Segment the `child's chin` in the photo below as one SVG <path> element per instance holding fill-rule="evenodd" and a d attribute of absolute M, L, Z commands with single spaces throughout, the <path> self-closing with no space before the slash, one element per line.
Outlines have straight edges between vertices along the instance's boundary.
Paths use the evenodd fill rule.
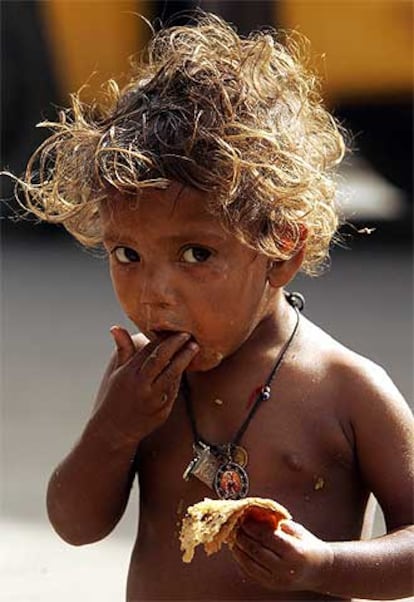
<path fill-rule="evenodd" d="M 211 370 L 216 367 L 221 363 L 225 356 L 221 353 L 210 349 L 204 349 L 202 348 L 197 355 L 196 355 L 187 368 L 186 371 L 191 372 L 199 372 L 207 371 Z"/>

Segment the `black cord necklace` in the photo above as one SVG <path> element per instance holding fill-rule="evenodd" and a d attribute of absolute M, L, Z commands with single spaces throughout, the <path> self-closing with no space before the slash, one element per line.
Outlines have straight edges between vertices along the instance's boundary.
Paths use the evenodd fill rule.
<path fill-rule="evenodd" d="M 249 489 L 249 480 L 246 468 L 248 457 L 247 452 L 240 444 L 243 436 L 262 402 L 270 399 L 271 393 L 271 385 L 281 366 L 288 350 L 298 330 L 300 319 L 300 313 L 304 306 L 304 297 L 298 293 L 285 292 L 286 299 L 296 312 L 296 321 L 293 329 L 288 339 L 281 350 L 275 364 L 264 385 L 260 390 L 247 416 L 233 438 L 229 443 L 219 445 L 211 443 L 202 437 L 198 431 L 188 383 L 184 374 L 182 385 L 182 389 L 187 411 L 191 426 L 194 441 L 193 448 L 195 454 L 183 474 L 183 478 L 187 480 L 192 476 L 196 477 L 215 491 L 220 499 L 240 499 L 246 497 Z"/>

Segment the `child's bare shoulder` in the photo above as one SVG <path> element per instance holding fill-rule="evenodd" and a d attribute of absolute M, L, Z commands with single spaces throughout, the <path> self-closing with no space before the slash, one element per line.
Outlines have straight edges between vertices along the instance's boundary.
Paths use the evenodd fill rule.
<path fill-rule="evenodd" d="M 385 370 L 374 362 L 349 349 L 313 325 L 306 323 L 305 334 L 307 353 L 310 357 L 312 342 L 314 347 L 313 361 L 321 365 L 323 389 L 323 399 L 337 415 L 358 460 L 358 469 L 382 507 L 389 529 L 395 529 L 412 521 L 412 480 L 414 473 L 412 446 L 414 435 L 414 421 L 412 413 L 407 403 Z"/>
<path fill-rule="evenodd" d="M 391 413 L 395 415 L 401 415 L 405 418 L 410 411 L 406 402 L 401 394 L 384 368 L 378 364 L 347 347 L 315 325 L 306 320 L 305 333 L 305 352 L 313 363 L 316 359 L 328 388 L 336 393 L 335 398 L 338 404 L 344 408 L 350 417 L 359 418 L 366 418 L 368 414 L 373 419 L 373 413 Z"/>
<path fill-rule="evenodd" d="M 404 400 L 384 368 L 380 365 L 347 347 L 328 334 L 316 325 L 306 320 L 306 325 L 304 339 L 307 352 L 317 359 L 329 382 L 336 386 L 340 386 L 347 399 L 347 404 L 351 405 L 356 402 L 359 406 L 364 400 L 372 402 L 376 400 L 395 398 Z"/>

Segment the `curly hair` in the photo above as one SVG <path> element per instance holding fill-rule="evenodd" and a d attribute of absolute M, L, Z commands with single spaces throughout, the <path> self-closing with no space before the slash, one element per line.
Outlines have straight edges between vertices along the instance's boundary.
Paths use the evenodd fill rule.
<path fill-rule="evenodd" d="M 112 79 L 107 83 L 105 104 L 86 106 L 78 95 L 72 95 L 72 108 L 61 112 L 57 122 L 42 122 L 41 126 L 51 128 L 53 133 L 34 153 L 18 186 L 24 192 L 19 203 L 42 220 L 63 224 L 83 245 L 94 246 L 102 241 L 98 204 L 112 192 L 136 193 L 147 187 L 166 187 L 174 180 L 207 192 L 208 208 L 239 241 L 276 260 L 287 260 L 305 243 L 305 252 L 302 270 L 314 275 L 328 256 L 330 244 L 338 227 L 338 217 L 335 200 L 337 186 L 335 169 L 345 152 L 343 131 L 323 105 L 318 80 L 303 58 L 308 43 L 295 33 L 281 34 L 271 29 L 255 32 L 243 39 L 218 16 L 202 13 L 190 25 L 169 27 L 158 31 L 132 66 L 128 82 L 122 89 Z"/>

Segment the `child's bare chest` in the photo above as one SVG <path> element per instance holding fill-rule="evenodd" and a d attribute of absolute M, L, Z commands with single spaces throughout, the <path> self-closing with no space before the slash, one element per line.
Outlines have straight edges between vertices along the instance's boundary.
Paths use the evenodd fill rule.
<path fill-rule="evenodd" d="M 273 498 L 285 505 L 295 514 L 298 521 L 314 515 L 310 509 L 340 491 L 344 494 L 346 489 L 354 484 L 357 473 L 351 446 L 340 423 L 327 406 L 322 411 L 323 401 L 317 401 L 305 396 L 303 400 L 294 400 L 286 396 L 262 404 L 249 423 L 244 435 L 238 443 L 243 452 L 243 461 L 239 460 L 248 478 L 247 495 Z M 187 480 L 183 478 L 187 468 L 196 455 L 194 445 L 194 434 L 185 404 L 180 399 L 169 421 L 146 441 L 142 448 L 140 467 L 140 477 L 143 499 L 151 491 L 151 500 L 157 499 L 158 487 L 165 504 L 171 499 L 192 503 L 206 497 L 218 497 L 214 485 L 209 487 L 190 471 Z M 208 420 L 198 419 L 197 431 L 207 442 L 224 447 L 236 436 L 244 418 L 229 421 L 221 407 L 212 409 Z M 216 467 L 225 462 L 223 458 L 211 463 Z"/>
<path fill-rule="evenodd" d="M 260 408 L 250 422 L 241 442 L 247 453 L 247 463 L 245 467 L 249 481 L 248 495 L 273 498 L 287 507 L 296 520 L 324 539 L 354 538 L 359 536 L 366 497 L 355 469 L 349 444 L 337 420 L 327 410 L 319 416 L 313 400 L 309 398 L 294 401 L 286 396 Z M 268 599 L 268 593 L 254 584 L 246 584 L 228 553 L 219 553 L 215 559 L 207 558 L 200 550 L 190 567 L 181 562 L 178 537 L 180 522 L 187 507 L 205 497 L 217 497 L 216 492 L 192 475 L 187 482 L 183 478 L 183 474 L 194 454 L 191 423 L 183 401 L 179 400 L 168 422 L 143 443 L 140 462 L 141 516 L 140 534 L 133 560 L 147 578 L 134 586 L 132 574 L 139 574 L 131 568 L 130 587 L 139 587 L 140 594 L 159 596 L 167 594 L 180 600 L 179 591 L 188 591 L 191 600 L 203 596 L 216 599 L 221 587 L 230 588 L 221 595 L 241 599 Z M 199 413 L 198 427 L 204 438 L 219 443 L 224 443 L 234 429 L 219 406 L 210 408 L 215 420 L 207 420 Z M 154 563 L 162 563 L 165 573 L 164 585 L 152 574 Z M 169 590 L 174 577 L 174 592 Z"/>

